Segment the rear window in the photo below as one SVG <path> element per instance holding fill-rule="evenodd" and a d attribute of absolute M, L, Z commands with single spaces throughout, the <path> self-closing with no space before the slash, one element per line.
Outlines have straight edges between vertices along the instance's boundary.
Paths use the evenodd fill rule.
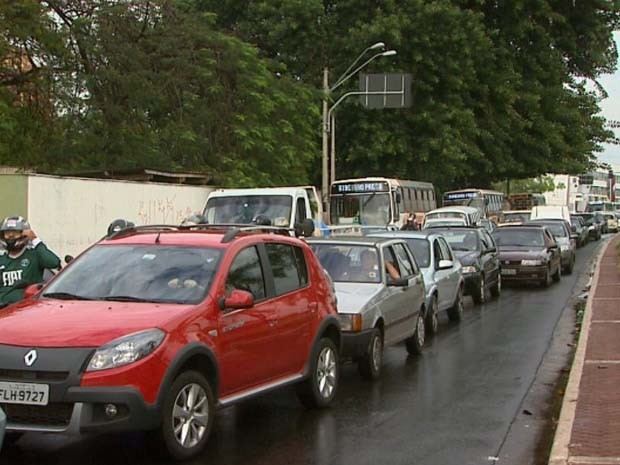
<path fill-rule="evenodd" d="M 492 236 L 499 247 L 500 246 L 538 247 L 544 247 L 545 243 L 542 229 L 532 228 L 501 228 L 493 232 Z"/>
<path fill-rule="evenodd" d="M 348 282 L 379 283 L 381 279 L 378 250 L 374 247 L 361 245 L 337 244 L 310 244 L 316 254 L 321 264 L 335 282 Z"/>

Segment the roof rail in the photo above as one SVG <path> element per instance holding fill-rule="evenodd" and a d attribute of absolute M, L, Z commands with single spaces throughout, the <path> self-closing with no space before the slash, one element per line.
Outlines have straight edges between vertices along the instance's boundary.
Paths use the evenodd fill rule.
<path fill-rule="evenodd" d="M 126 235 L 132 233 L 139 232 L 143 232 L 153 231 L 153 232 L 165 230 L 178 230 L 180 226 L 174 225 L 167 225 L 162 224 L 158 225 L 150 225 L 134 226 L 127 228 L 121 229 L 105 237 L 108 239 L 115 239 Z"/>
<path fill-rule="evenodd" d="M 263 226 L 258 225 L 254 226 L 250 226 L 236 227 L 233 228 L 225 234 L 220 243 L 227 243 L 232 241 L 239 233 L 255 231 L 260 232 L 270 232 L 272 233 L 290 236 L 290 232 L 295 230 L 291 228 L 280 227 L 272 226 Z"/>

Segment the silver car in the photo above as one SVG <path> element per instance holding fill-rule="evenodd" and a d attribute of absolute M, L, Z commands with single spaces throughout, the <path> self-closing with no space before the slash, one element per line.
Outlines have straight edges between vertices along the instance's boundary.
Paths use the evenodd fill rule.
<path fill-rule="evenodd" d="M 450 246 L 441 233 L 432 229 L 418 231 L 402 231 L 372 235 L 378 237 L 384 237 L 399 238 L 406 241 L 422 271 L 426 287 L 425 307 L 429 309 L 426 314 L 426 329 L 428 333 L 433 334 L 437 332 L 438 326 L 438 314 L 442 311 L 446 311 L 450 320 L 455 321 L 461 321 L 463 310 L 464 280 L 461 263 L 456 259 Z"/>
<path fill-rule="evenodd" d="M 378 377 L 381 371 L 384 346 L 391 345 L 404 341 L 409 354 L 417 354 L 422 351 L 425 341 L 425 290 L 423 276 L 405 241 L 401 239 L 358 237 L 337 237 L 333 238 L 312 238 L 307 241 L 334 282 L 337 298 L 343 345 L 341 350 L 344 357 L 354 359 L 362 376 L 373 379 Z"/>

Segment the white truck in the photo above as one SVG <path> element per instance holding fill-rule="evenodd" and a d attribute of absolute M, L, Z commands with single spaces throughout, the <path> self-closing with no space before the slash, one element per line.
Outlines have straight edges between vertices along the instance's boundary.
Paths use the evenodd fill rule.
<path fill-rule="evenodd" d="M 307 219 L 311 219 L 315 225 L 321 223 L 322 216 L 320 203 L 315 188 L 311 186 L 297 186 L 295 187 L 256 188 L 232 189 L 217 189 L 209 194 L 204 211 L 204 215 L 208 224 L 251 224 L 260 221 L 261 217 L 268 219 L 271 225 L 292 228 L 303 223 Z"/>
<path fill-rule="evenodd" d="M 26 217 L 39 237 L 61 258 L 67 255 L 76 256 L 105 235 L 109 224 L 116 219 L 126 219 L 138 225 L 151 224 L 178 224 L 193 213 L 202 211 L 209 193 L 215 187 L 152 182 L 84 178 L 30 174 L 0 174 L 0 217 L 20 215 Z"/>

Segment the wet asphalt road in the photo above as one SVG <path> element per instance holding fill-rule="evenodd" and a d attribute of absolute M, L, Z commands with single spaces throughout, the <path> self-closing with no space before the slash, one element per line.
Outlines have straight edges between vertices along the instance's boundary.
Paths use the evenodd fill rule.
<path fill-rule="evenodd" d="M 403 345 L 386 349 L 383 376 L 376 382 L 362 381 L 353 365 L 344 366 L 338 396 L 333 407 L 320 411 L 309 411 L 300 406 L 292 389 L 281 391 L 219 411 L 214 429 L 205 453 L 188 464 L 205 464 L 246 465 L 349 464 L 353 465 L 372 464 L 478 465 L 491 463 L 489 457 L 498 456 L 513 419 L 518 415 L 521 403 L 534 379 L 561 313 L 572 294 L 576 293 L 575 282 L 599 243 L 593 243 L 579 250 L 575 272 L 547 290 L 534 287 L 504 288 L 500 300 L 492 300 L 483 306 L 472 306 L 469 298 L 463 322 L 451 325 L 443 314 L 439 333 L 428 345 L 422 357 L 408 357 Z M 0 464 L 21 465 L 126 465 L 169 464 L 174 463 L 156 451 L 142 434 L 71 437 L 29 434 L 0 454 Z"/>

